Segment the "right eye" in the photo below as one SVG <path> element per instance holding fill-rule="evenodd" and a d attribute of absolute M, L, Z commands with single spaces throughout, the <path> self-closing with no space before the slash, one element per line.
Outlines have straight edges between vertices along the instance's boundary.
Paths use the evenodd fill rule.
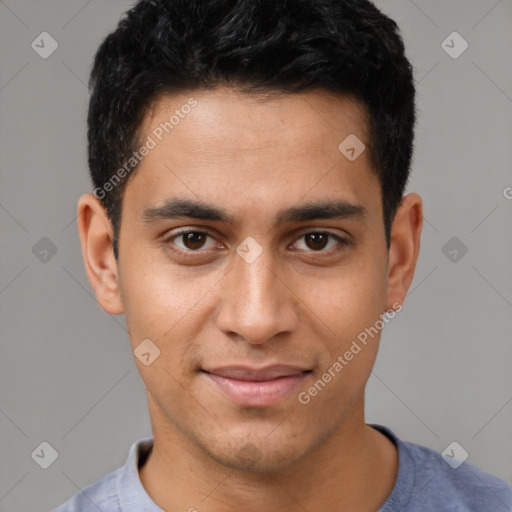
<path fill-rule="evenodd" d="M 165 243 L 171 245 L 171 250 L 178 250 L 182 252 L 204 252 L 198 250 L 204 247 L 206 240 L 213 237 L 206 232 L 194 230 L 182 230 L 173 234 L 165 239 Z M 206 249 L 214 248 L 217 245 L 213 244 Z M 181 240 L 182 245 L 175 242 L 175 240 Z M 172 247 L 173 244 L 176 247 Z"/>

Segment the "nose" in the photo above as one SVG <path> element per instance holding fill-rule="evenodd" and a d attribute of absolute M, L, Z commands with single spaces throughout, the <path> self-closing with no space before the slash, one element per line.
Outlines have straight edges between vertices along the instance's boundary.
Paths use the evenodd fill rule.
<path fill-rule="evenodd" d="M 250 263 L 235 253 L 233 267 L 223 281 L 222 293 L 216 320 L 218 328 L 231 337 L 238 336 L 252 344 L 262 344 L 282 333 L 291 333 L 297 328 L 299 320 L 299 304 L 300 300 L 294 292 L 291 283 L 287 282 L 287 276 L 279 262 L 274 257 L 271 250 L 266 248 L 256 259 Z"/>

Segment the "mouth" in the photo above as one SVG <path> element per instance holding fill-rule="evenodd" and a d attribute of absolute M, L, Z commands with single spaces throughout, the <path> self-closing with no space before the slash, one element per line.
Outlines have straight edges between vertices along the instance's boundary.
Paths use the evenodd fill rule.
<path fill-rule="evenodd" d="M 254 407 L 264 407 L 276 404 L 288 396 L 313 370 L 304 370 L 296 367 L 280 366 L 275 366 L 257 370 L 240 367 L 228 367 L 217 369 L 211 371 L 201 370 L 209 383 L 219 390 L 232 401 L 239 405 Z"/>

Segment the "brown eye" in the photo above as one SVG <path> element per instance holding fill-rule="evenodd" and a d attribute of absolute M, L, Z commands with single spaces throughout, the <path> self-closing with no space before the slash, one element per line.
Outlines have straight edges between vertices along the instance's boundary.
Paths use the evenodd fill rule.
<path fill-rule="evenodd" d="M 200 249 L 204 245 L 207 235 L 203 233 L 199 232 L 190 232 L 181 235 L 184 244 L 187 249 L 194 250 Z"/>
<path fill-rule="evenodd" d="M 310 248 L 316 250 L 320 250 L 324 249 L 328 241 L 328 236 L 324 233 L 312 233 L 305 235 L 306 245 Z"/>
<path fill-rule="evenodd" d="M 306 252 L 327 252 L 331 249 L 336 247 L 341 248 L 346 245 L 349 245 L 349 242 L 334 234 L 329 232 L 312 232 L 302 235 L 298 240 L 304 239 L 304 244 Z M 338 243 L 333 243 L 326 249 L 331 241 L 337 242 Z M 300 249 L 304 249 L 304 247 L 296 247 Z M 296 242 L 296 246 L 301 245 Z"/>
<path fill-rule="evenodd" d="M 208 238 L 214 239 L 207 233 L 199 231 L 183 231 L 174 234 L 165 241 L 166 243 L 175 245 L 181 251 L 199 252 L 200 249 L 207 249 L 215 247 L 215 242 L 209 247 L 205 247 L 205 244 Z M 181 240 L 181 244 L 177 242 Z"/>

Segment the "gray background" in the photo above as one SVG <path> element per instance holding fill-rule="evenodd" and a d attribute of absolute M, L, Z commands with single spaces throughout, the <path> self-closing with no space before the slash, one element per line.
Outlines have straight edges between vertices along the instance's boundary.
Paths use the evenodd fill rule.
<path fill-rule="evenodd" d="M 0 207 L 1 250 L 0 285 L 1 336 L 0 431 L 1 438 L 0 511 L 48 511 L 79 490 L 125 462 L 129 446 L 139 438 L 151 434 L 143 386 L 133 361 L 123 317 L 112 317 L 98 308 L 83 268 L 75 217 L 78 196 L 90 189 L 86 160 L 86 134 L 87 80 L 94 51 L 132 2 L 117 0 L 7 0 L 0 3 L 0 148 L 1 162 Z M 512 202 L 505 193 L 512 184 L 512 2 L 508 0 L 381 0 L 376 3 L 400 25 L 417 82 L 419 117 L 415 158 L 408 192 L 415 191 L 424 199 L 425 221 L 417 270 L 402 311 L 384 331 L 379 356 L 367 388 L 367 421 L 387 425 L 403 438 L 442 451 L 455 440 L 470 453 L 467 461 L 512 483 L 512 271 Z M 58 458 L 46 471 L 38 466 L 30 454 L 44 440 L 58 451 Z M 30 45 L 45 30 L 57 40 L 59 47 L 47 60 L 40 57 Z M 440 45 L 455 30 L 469 43 L 469 48 L 455 60 Z M 58 252 L 46 254 L 46 263 L 38 243 L 43 236 L 51 240 Z M 468 249 L 462 257 L 461 243 Z"/>

